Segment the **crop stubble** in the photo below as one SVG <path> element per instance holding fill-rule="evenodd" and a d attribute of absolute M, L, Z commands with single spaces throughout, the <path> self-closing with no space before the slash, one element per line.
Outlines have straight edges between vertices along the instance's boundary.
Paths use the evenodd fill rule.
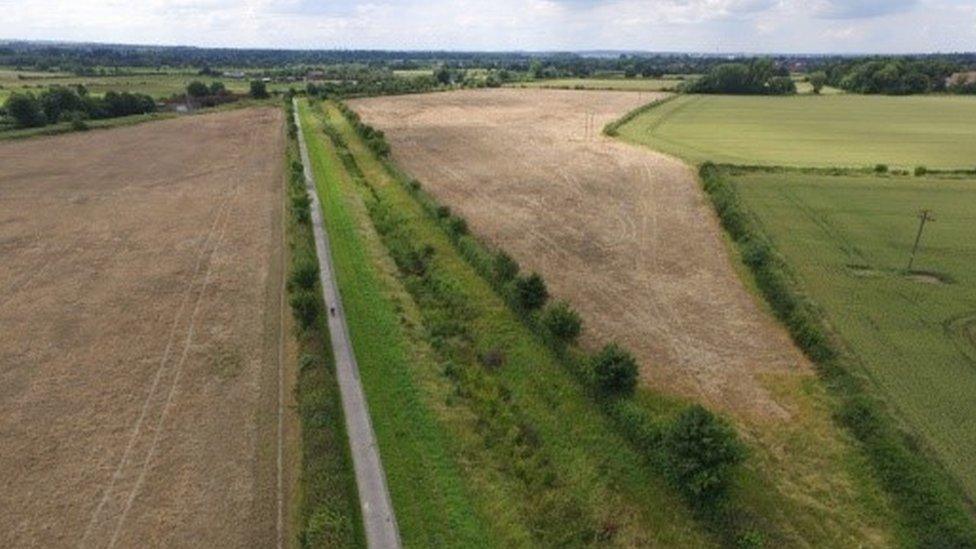
<path fill-rule="evenodd" d="M 280 109 L 248 109 L 94 132 L 0 144 L 0 365 L 0 437 L 5 443 L 0 458 L 0 546 L 125 546 L 148 545 L 236 547 L 272 544 L 275 534 L 275 415 L 281 267 L 281 196 L 283 136 Z"/>

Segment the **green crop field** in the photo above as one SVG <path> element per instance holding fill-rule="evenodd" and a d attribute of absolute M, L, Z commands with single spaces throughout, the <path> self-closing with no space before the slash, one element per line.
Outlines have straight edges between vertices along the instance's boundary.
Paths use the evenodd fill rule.
<path fill-rule="evenodd" d="M 136 74 L 121 76 L 77 76 L 60 73 L 38 73 L 0 69 L 0 94 L 18 91 L 39 93 L 52 85 L 61 85 L 65 86 L 84 85 L 92 95 L 102 95 L 109 91 L 137 93 L 147 94 L 155 98 L 162 98 L 185 92 L 186 86 L 195 79 L 208 84 L 217 81 L 223 82 L 229 91 L 242 94 L 249 90 L 249 79 L 202 76 L 192 73 Z M 272 91 L 285 91 L 290 86 L 297 88 L 305 87 L 303 82 L 294 83 L 270 83 L 267 88 Z"/>
<path fill-rule="evenodd" d="M 822 307 L 828 320 L 878 389 L 894 405 L 898 415 L 930 445 L 971 497 L 976 496 L 976 382 L 976 189 L 975 180 L 861 176 L 830 177 L 792 173 L 754 173 L 735 175 L 733 181 L 746 206 L 757 215 L 762 227 L 790 263 L 805 291 Z M 917 214 L 920 208 L 931 208 L 937 221 L 926 227 L 915 266 L 919 275 L 904 274 L 919 224 Z"/>
<path fill-rule="evenodd" d="M 711 161 L 727 163 L 796 166 L 873 166 L 880 163 L 909 168 L 920 165 L 943 168 L 976 167 L 976 97 L 924 96 L 894 97 L 845 94 L 841 95 L 777 97 L 713 96 L 682 96 L 647 111 L 619 129 L 619 134 L 625 139 L 676 155 L 693 162 Z"/>
<path fill-rule="evenodd" d="M 676 79 L 635 78 L 631 79 L 617 78 L 588 79 L 578 78 L 568 78 L 566 79 L 557 79 L 543 80 L 514 84 L 515 87 L 584 89 L 633 91 L 659 91 L 672 90 L 678 87 L 684 80 Z"/>

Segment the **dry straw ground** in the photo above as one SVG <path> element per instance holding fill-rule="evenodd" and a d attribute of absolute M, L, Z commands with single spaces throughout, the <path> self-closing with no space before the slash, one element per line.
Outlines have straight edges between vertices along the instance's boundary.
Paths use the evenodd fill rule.
<path fill-rule="evenodd" d="M 101 131 L 0 144 L 0 409 L 0 510 L 0 546 L 187 546 L 226 547 L 271 546 L 275 537 L 275 451 L 278 342 L 280 319 L 282 116 L 279 109 L 248 109 Z"/>

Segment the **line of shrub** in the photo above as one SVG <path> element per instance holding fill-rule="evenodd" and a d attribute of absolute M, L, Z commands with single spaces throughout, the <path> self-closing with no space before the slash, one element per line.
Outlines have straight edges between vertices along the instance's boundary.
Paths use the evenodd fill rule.
<path fill-rule="evenodd" d="M 599 405 L 621 435 L 646 458 L 648 464 L 666 477 L 683 496 L 705 526 L 726 545 L 760 544 L 767 534 L 755 519 L 726 496 L 738 465 L 746 458 L 746 451 L 735 431 L 726 421 L 698 405 L 689 406 L 673 419 L 658 418 L 633 398 L 638 376 L 637 362 L 627 350 L 611 342 L 590 357 L 574 344 L 583 327 L 579 315 L 565 302 L 550 303 L 544 279 L 537 273 L 521 274 L 519 264 L 503 250 L 494 251 L 470 233 L 466 221 L 424 191 L 419 181 L 408 177 L 386 158 L 379 157 L 387 172 L 409 192 L 427 214 L 449 237 L 458 252 L 510 307 L 573 375 Z M 370 134 L 357 115 L 343 104 L 340 109 L 361 136 Z"/>
<path fill-rule="evenodd" d="M 772 243 L 742 203 L 735 188 L 726 178 L 729 169 L 706 163 L 700 167 L 700 177 L 724 227 L 740 250 L 743 260 L 750 269 L 760 290 L 777 316 L 787 327 L 797 345 L 814 361 L 823 380 L 840 402 L 836 417 L 860 442 L 906 525 L 919 547 L 976 548 L 976 528 L 959 491 L 943 470 L 935 466 L 916 441 L 897 427 L 881 402 L 870 397 L 865 382 L 848 367 L 849 360 L 827 328 L 821 311 L 802 294 L 785 260 L 776 251 Z"/>
<path fill-rule="evenodd" d="M 931 168 L 924 166 L 917 166 L 912 170 L 892 168 L 885 164 L 879 164 L 867 167 L 843 167 L 837 166 L 829 167 L 789 166 L 709 163 L 716 168 L 733 175 L 739 175 L 749 173 L 792 173 L 831 176 L 869 176 L 873 177 L 884 176 L 908 176 L 938 178 L 955 178 L 976 176 L 976 169 L 952 168 Z"/>
<path fill-rule="evenodd" d="M 298 528 L 297 537 L 300 547 L 364 547 L 357 493 L 335 372 L 330 341 L 324 316 L 318 263 L 311 223 L 311 202 L 306 190 L 303 169 L 297 147 L 298 130 L 291 101 L 286 101 L 287 136 L 287 230 L 289 261 L 287 288 L 290 306 L 295 319 L 299 366 L 295 395 L 301 426 L 301 468 L 297 520 Z"/>
<path fill-rule="evenodd" d="M 633 120 L 648 111 L 656 107 L 673 100 L 679 95 L 672 95 L 651 102 L 641 106 L 629 112 L 622 117 L 606 125 L 603 129 L 603 134 L 610 137 L 614 137 L 618 135 L 619 128 Z"/>
<path fill-rule="evenodd" d="M 454 276 L 440 267 L 435 259 L 435 249 L 411 228 L 405 215 L 394 208 L 369 182 L 344 139 L 336 129 L 326 123 L 324 132 L 332 141 L 346 170 L 356 185 L 363 189 L 368 214 L 383 244 L 396 265 L 399 278 L 418 306 L 429 343 L 440 361 L 442 373 L 454 388 L 447 405 L 463 406 L 473 415 L 483 451 L 490 455 L 494 466 L 519 482 L 525 519 L 536 542 L 541 546 L 574 546 L 608 540 L 612 533 L 566 487 L 565 473 L 557 468 L 548 448 L 530 419 L 511 396 L 513 391 L 500 376 L 493 373 L 505 363 L 505 353 L 498 349 L 480 349 L 473 324 L 477 315 Z"/>

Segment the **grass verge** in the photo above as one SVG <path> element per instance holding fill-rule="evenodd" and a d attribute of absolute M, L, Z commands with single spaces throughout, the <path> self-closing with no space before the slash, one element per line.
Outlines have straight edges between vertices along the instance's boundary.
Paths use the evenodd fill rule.
<path fill-rule="evenodd" d="M 475 508 L 471 491 L 456 462 L 450 430 L 436 420 L 436 408 L 442 405 L 441 389 L 431 378 L 436 368 L 424 346 L 416 342 L 417 323 L 409 298 L 389 275 L 384 253 L 355 198 L 351 182 L 329 141 L 324 139 L 322 119 L 314 115 L 306 101 L 300 101 L 300 113 L 325 220 L 332 244 L 333 259 L 355 353 L 382 457 L 402 539 L 405 546 L 494 546 L 487 521 Z"/>
<path fill-rule="evenodd" d="M 299 368 L 295 394 L 300 420 L 301 470 L 296 518 L 297 542 L 302 547 L 366 547 L 357 494 L 329 336 L 322 309 L 322 294 L 317 275 L 317 260 L 302 169 L 297 148 L 296 129 L 289 101 L 286 105 L 288 140 L 286 157 L 288 202 L 287 229 L 289 268 L 288 295 L 296 321 L 296 336 Z M 314 276 L 302 275 L 313 265 Z"/>

